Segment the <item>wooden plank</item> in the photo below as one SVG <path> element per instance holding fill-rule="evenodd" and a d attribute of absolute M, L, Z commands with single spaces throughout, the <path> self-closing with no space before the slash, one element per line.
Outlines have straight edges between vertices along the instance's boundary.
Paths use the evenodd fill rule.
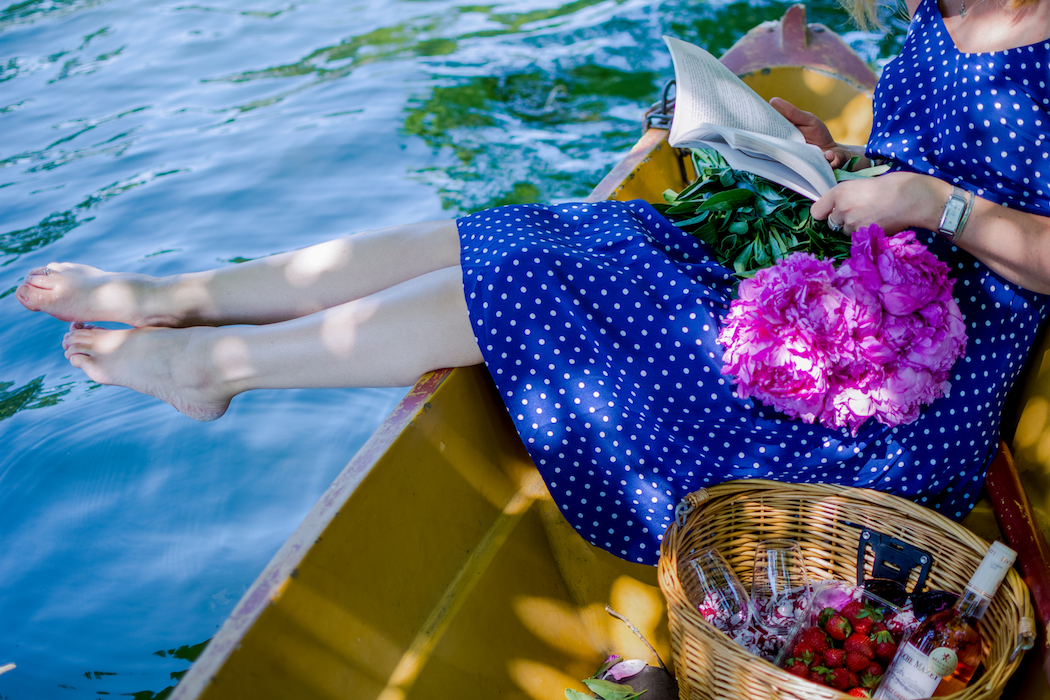
<path fill-rule="evenodd" d="M 1036 653 L 1040 654 L 1046 679 L 1050 682 L 1050 651 L 1048 647 L 1047 626 L 1050 622 L 1050 550 L 1034 519 L 1031 504 L 1015 467 L 1013 458 L 1005 444 L 1001 444 L 998 452 L 989 468 L 985 482 L 985 487 L 991 498 L 995 515 L 1006 543 L 1018 553 L 1017 564 L 1029 589 L 1037 616 L 1037 628 Z"/>

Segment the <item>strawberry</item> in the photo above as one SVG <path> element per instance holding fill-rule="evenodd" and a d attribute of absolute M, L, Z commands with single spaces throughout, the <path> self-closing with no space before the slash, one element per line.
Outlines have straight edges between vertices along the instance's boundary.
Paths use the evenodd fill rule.
<path fill-rule="evenodd" d="M 875 658 L 875 650 L 874 643 L 865 635 L 858 633 L 853 633 L 846 638 L 843 647 L 847 653 L 854 652 L 864 655 L 869 660 Z"/>
<path fill-rule="evenodd" d="M 855 651 L 845 653 L 845 665 L 850 670 L 856 672 L 867 669 L 869 665 L 870 661 L 867 657 L 862 654 Z"/>
<path fill-rule="evenodd" d="M 839 690 L 845 690 L 850 687 L 850 683 L 849 672 L 844 668 L 837 668 L 831 670 L 828 675 L 828 685 Z"/>
<path fill-rule="evenodd" d="M 874 621 L 871 617 L 865 614 L 863 610 L 853 622 L 853 630 L 856 632 L 867 635 L 873 627 Z"/>
<path fill-rule="evenodd" d="M 809 678 L 810 668 L 800 659 L 794 658 L 789 658 L 785 669 L 787 672 L 802 678 Z"/>
<path fill-rule="evenodd" d="M 838 612 L 832 607 L 825 607 L 820 612 L 817 619 L 817 625 L 822 628 L 824 627 L 829 619 Z"/>
<path fill-rule="evenodd" d="M 815 669 L 810 669 L 808 679 L 809 680 L 820 685 L 827 685 L 825 674 Z"/>
<path fill-rule="evenodd" d="M 879 674 L 873 674 L 869 671 L 864 673 L 860 676 L 860 681 L 859 685 L 865 688 L 874 689 L 878 686 L 882 678 L 881 668 Z"/>
<path fill-rule="evenodd" d="M 893 658 L 897 651 L 897 645 L 894 641 L 891 633 L 887 631 L 881 631 L 876 633 L 873 640 L 875 644 L 875 657 L 885 662 L 889 661 Z"/>
<path fill-rule="evenodd" d="M 849 637 L 852 631 L 852 626 L 845 616 L 840 614 L 831 617 L 826 624 L 824 630 L 829 636 L 838 641 L 842 641 Z"/>
<path fill-rule="evenodd" d="M 811 644 L 810 644 L 804 640 L 797 643 L 792 650 L 793 656 L 798 657 L 804 656 L 806 654 L 812 654 L 814 650 Z"/>
<path fill-rule="evenodd" d="M 872 627 L 871 634 L 876 634 L 883 631 L 890 631 L 885 623 L 886 622 L 879 621 L 874 623 Z"/>
<path fill-rule="evenodd" d="M 827 636 L 823 629 L 815 627 L 809 627 L 804 630 L 801 635 L 801 640 L 809 644 L 813 651 L 820 653 L 825 652 L 829 647 Z"/>
<path fill-rule="evenodd" d="M 858 674 L 850 670 L 848 674 L 849 682 L 849 687 L 855 687 L 860 685 L 860 682 Z"/>
<path fill-rule="evenodd" d="M 845 654 L 844 650 L 838 649 L 828 649 L 824 655 L 824 665 L 830 668 L 835 668 L 843 666 L 845 662 Z"/>
<path fill-rule="evenodd" d="M 863 608 L 864 606 L 862 601 L 858 600 L 854 600 L 846 604 L 839 612 L 839 614 L 847 618 L 852 623 Z"/>
<path fill-rule="evenodd" d="M 847 695 L 852 697 L 867 698 L 871 697 L 870 692 L 860 687 L 854 687 L 848 691 Z"/>

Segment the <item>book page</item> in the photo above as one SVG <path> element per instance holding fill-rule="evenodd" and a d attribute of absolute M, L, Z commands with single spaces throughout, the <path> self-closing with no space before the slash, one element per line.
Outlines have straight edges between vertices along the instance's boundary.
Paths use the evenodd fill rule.
<path fill-rule="evenodd" d="M 704 148 L 713 148 L 721 153 L 731 167 L 760 175 L 816 200 L 836 184 L 834 173 L 820 149 L 812 144 L 801 143 L 718 125 L 703 125 L 684 135 L 681 147 Z M 731 155 L 725 154 L 731 149 L 736 152 Z"/>
<path fill-rule="evenodd" d="M 794 191 L 814 201 L 820 198 L 820 193 L 795 171 L 779 162 L 763 158 L 759 159 L 738 151 L 724 143 L 711 141 L 705 145 L 716 151 L 721 155 L 731 168 L 753 173 Z"/>
<path fill-rule="evenodd" d="M 673 60 L 676 82 L 675 112 L 669 137 L 672 146 L 680 146 L 679 137 L 697 125 L 708 123 L 764 134 L 782 139 L 804 143 L 805 139 L 794 125 L 785 118 L 708 52 L 701 48 L 672 37 L 664 36 Z"/>

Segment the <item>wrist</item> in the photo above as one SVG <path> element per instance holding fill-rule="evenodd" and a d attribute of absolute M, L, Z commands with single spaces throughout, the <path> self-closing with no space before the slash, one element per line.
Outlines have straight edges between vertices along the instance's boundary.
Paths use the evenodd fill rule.
<path fill-rule="evenodd" d="M 941 225 L 946 203 L 953 194 L 953 186 L 949 183 L 927 175 L 916 175 L 916 177 L 923 178 L 928 187 L 917 187 L 915 191 L 922 192 L 922 205 L 920 215 L 916 217 L 915 225 L 920 226 L 937 233 Z"/>
<path fill-rule="evenodd" d="M 946 200 L 935 233 L 956 245 L 962 236 L 973 207 L 975 195 L 971 192 L 962 189 L 957 186 L 953 186 L 952 191 Z"/>

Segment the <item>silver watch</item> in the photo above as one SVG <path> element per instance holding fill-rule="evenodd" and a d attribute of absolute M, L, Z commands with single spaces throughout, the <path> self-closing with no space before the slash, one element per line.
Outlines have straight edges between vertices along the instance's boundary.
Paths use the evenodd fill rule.
<path fill-rule="evenodd" d="M 954 243 L 961 234 L 966 222 L 973 199 L 973 195 L 954 185 L 953 190 L 944 207 L 937 232 L 941 236 Z"/>

